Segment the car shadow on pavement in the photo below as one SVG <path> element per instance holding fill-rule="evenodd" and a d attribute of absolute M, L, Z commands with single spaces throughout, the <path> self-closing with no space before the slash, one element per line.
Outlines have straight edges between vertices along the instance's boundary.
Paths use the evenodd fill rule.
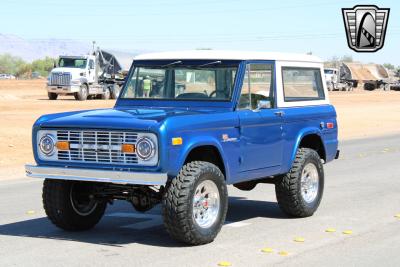
<path fill-rule="evenodd" d="M 116 204 L 108 207 L 106 214 L 97 226 L 89 231 L 79 232 L 68 232 L 57 228 L 45 217 L 38 218 L 0 225 L 0 236 L 9 236 L 38 238 L 73 241 L 87 243 L 121 247 L 128 244 L 138 243 L 152 246 L 171 247 L 181 247 L 185 245 L 171 239 L 165 230 L 162 224 L 159 206 L 155 207 L 150 213 L 138 214 L 128 204 L 120 201 Z M 279 219 L 288 219 L 279 209 L 277 203 L 264 201 L 250 200 L 245 198 L 229 197 L 229 206 L 226 221 L 230 223 L 240 222 L 246 220 L 254 218 Z M 158 219 L 156 223 L 151 223 L 154 218 Z M 147 219 L 146 214 L 149 216 Z"/>

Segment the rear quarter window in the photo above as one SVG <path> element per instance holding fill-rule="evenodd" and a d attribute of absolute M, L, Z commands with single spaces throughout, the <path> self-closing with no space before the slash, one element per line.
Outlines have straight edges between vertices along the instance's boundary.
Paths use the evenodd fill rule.
<path fill-rule="evenodd" d="M 287 67 L 282 67 L 282 74 L 284 95 L 284 99 L 286 102 L 299 101 L 324 100 L 325 98 L 320 69 L 318 68 Z"/>

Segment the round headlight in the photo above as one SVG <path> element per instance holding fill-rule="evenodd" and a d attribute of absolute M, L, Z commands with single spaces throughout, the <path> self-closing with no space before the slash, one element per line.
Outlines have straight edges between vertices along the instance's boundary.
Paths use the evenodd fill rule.
<path fill-rule="evenodd" d="M 55 142 L 54 138 L 50 135 L 47 134 L 40 139 L 39 143 L 39 147 L 42 153 L 47 154 L 45 155 L 50 155 L 54 152 Z"/>
<path fill-rule="evenodd" d="M 136 146 L 137 155 L 143 160 L 148 160 L 154 156 L 155 154 L 155 147 L 154 143 L 150 138 L 144 137 L 142 138 L 141 138 L 137 141 Z"/>

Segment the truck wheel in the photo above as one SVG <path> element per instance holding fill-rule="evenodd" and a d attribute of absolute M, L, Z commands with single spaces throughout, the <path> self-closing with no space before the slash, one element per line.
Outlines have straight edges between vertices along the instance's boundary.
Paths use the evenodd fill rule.
<path fill-rule="evenodd" d="M 284 212 L 290 216 L 297 217 L 307 217 L 312 215 L 317 209 L 322 198 L 324 185 L 324 172 L 320 157 L 316 151 L 308 148 L 300 148 L 297 153 L 292 167 L 289 173 L 278 178 L 275 187 L 276 195 L 279 206 Z"/>
<path fill-rule="evenodd" d="M 101 99 L 106 100 L 110 99 L 110 90 L 107 88 L 103 94 L 101 94 Z"/>
<path fill-rule="evenodd" d="M 88 97 L 88 89 L 87 85 L 83 84 L 80 87 L 80 91 L 74 94 L 75 99 L 81 101 L 85 101 Z"/>
<path fill-rule="evenodd" d="M 103 216 L 107 203 L 106 201 L 95 200 L 91 194 L 93 192 L 94 188 L 93 184 L 80 182 L 57 180 L 53 180 L 45 179 L 43 187 L 43 196 L 42 194 L 44 208 L 47 215 L 51 222 L 58 227 L 68 231 L 78 231 L 87 230 L 95 226 Z"/>
<path fill-rule="evenodd" d="M 119 97 L 120 91 L 120 86 L 116 84 L 113 87 L 112 91 L 111 89 L 111 99 L 117 99 Z"/>
<path fill-rule="evenodd" d="M 227 209 L 228 200 L 227 189 L 224 177 L 218 167 L 211 163 L 200 161 L 194 161 L 184 165 L 178 175 L 168 185 L 164 194 L 162 202 L 162 212 L 165 226 L 168 233 L 176 240 L 192 245 L 198 245 L 212 242 L 219 232 L 225 220 Z"/>
<path fill-rule="evenodd" d="M 56 93 L 54 93 L 48 92 L 48 96 L 49 100 L 56 100 L 58 96 Z"/>

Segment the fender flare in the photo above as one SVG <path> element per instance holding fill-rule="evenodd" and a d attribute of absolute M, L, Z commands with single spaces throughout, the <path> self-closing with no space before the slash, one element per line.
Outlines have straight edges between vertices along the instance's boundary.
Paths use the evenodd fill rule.
<path fill-rule="evenodd" d="M 293 149 L 290 160 L 290 164 L 289 167 L 291 168 L 295 159 L 297 151 L 303 138 L 307 136 L 308 135 L 313 135 L 311 134 L 318 135 L 321 140 L 321 142 L 323 146 L 324 151 L 326 151 L 326 148 L 324 142 L 323 143 L 322 133 L 320 129 L 315 127 L 310 127 L 302 129 L 297 136 Z"/>
<path fill-rule="evenodd" d="M 214 138 L 209 137 L 207 138 L 202 137 L 199 141 L 198 139 L 200 138 L 194 137 L 196 138 L 189 140 L 191 141 L 187 143 L 187 145 L 182 148 L 182 151 L 184 151 L 177 160 L 178 160 L 178 162 L 177 166 L 182 167 L 186 160 L 189 154 L 195 149 L 202 146 L 212 146 L 216 148 L 219 153 L 221 157 L 222 163 L 224 165 L 225 173 L 225 177 L 226 181 L 228 181 L 230 177 L 230 171 L 229 164 L 227 164 L 227 160 L 226 156 L 223 151 L 221 144 Z"/>

